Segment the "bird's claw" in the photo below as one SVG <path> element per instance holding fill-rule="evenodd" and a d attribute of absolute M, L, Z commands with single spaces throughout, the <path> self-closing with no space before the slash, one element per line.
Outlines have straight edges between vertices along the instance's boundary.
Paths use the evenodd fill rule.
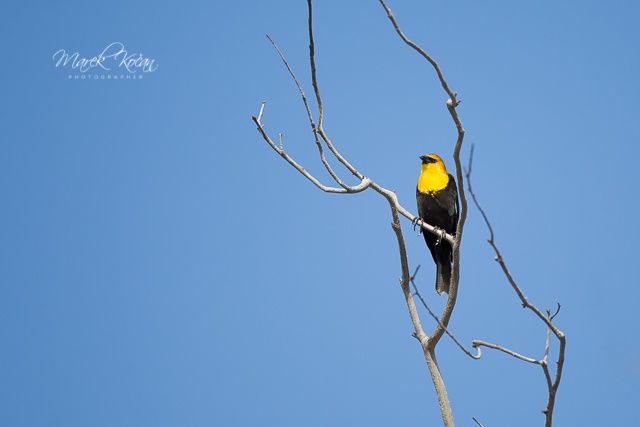
<path fill-rule="evenodd" d="M 412 221 L 414 233 L 415 231 L 415 229 L 418 224 L 418 220 L 419 221 L 422 219 L 418 217 L 415 217 Z M 420 227 L 419 231 L 419 235 L 423 234 L 422 233 L 422 227 Z"/>
<path fill-rule="evenodd" d="M 442 240 L 446 233 L 447 232 L 443 229 L 438 227 L 434 227 L 434 231 L 438 238 L 436 242 L 436 245 L 440 245 Z"/>

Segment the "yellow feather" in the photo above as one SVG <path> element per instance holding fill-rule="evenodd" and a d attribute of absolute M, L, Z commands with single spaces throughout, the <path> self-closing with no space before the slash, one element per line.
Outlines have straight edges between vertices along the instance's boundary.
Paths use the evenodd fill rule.
<path fill-rule="evenodd" d="M 445 188 L 449 181 L 449 177 L 443 162 L 438 155 L 430 154 L 429 157 L 436 159 L 437 163 L 427 163 L 421 165 L 421 173 L 418 182 L 418 190 L 423 193 L 435 193 Z"/>

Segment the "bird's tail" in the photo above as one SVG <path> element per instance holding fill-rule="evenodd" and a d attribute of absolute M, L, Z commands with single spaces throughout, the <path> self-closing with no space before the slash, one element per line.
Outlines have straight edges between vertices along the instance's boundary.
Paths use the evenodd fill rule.
<path fill-rule="evenodd" d="M 451 275 L 451 265 L 448 263 L 437 263 L 436 280 L 436 290 L 440 296 L 443 292 L 448 294 L 450 285 Z"/>

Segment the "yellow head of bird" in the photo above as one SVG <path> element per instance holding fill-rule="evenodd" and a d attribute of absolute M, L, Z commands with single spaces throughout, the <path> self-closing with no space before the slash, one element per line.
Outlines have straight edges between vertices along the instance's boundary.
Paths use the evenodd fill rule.
<path fill-rule="evenodd" d="M 419 157 L 422 161 L 421 172 L 418 182 L 418 190 L 423 193 L 431 193 L 439 191 L 446 187 L 449 181 L 449 177 L 443 161 L 437 154 L 428 154 Z"/>

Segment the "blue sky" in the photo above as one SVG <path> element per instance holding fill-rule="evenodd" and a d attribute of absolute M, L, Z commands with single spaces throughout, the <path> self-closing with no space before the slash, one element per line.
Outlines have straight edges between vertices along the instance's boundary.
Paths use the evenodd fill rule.
<path fill-rule="evenodd" d="M 282 131 L 287 152 L 327 184 L 296 88 L 264 34 L 274 37 L 308 94 L 312 93 L 307 67 L 306 1 L 233 3 L 69 2 L 32 2 L 2 6 L 0 33 L 6 45 L 2 55 L 0 173 L 0 424 L 10 426 L 121 426 L 162 425 L 215 426 L 438 425 L 440 417 L 432 385 L 398 285 L 400 271 L 387 203 L 371 191 L 351 196 L 322 194 L 278 157 L 260 137 L 251 120 L 266 99 L 265 128 L 274 138 Z M 556 323 L 567 335 L 567 359 L 556 407 L 556 425 L 629 425 L 637 419 L 640 389 L 639 294 L 636 275 L 639 141 L 635 132 L 640 84 L 638 5 L 633 2 L 388 2 L 407 35 L 438 61 L 462 102 L 458 110 L 467 131 L 463 159 L 475 143 L 473 185 L 494 226 L 497 240 L 511 271 L 529 297 L 539 308 L 563 306 Z M 413 211 L 420 154 L 438 152 L 451 169 L 455 130 L 445 107 L 446 97 L 428 64 L 398 40 L 378 1 L 325 2 L 315 4 L 315 30 L 319 81 L 325 105 L 325 129 L 339 150 L 365 175 L 396 192 L 402 204 Z M 445 337 L 437 352 L 458 425 L 472 425 L 472 415 L 488 426 L 542 426 L 546 392 L 541 368 L 487 350 L 479 362 L 467 358 Z M 482 338 L 534 357 L 542 357 L 546 329 L 518 304 L 493 258 L 479 214 L 471 208 L 463 239 L 461 291 L 450 327 L 463 343 Z M 54 63 L 53 54 L 61 49 L 91 59 L 115 41 L 158 66 L 140 79 L 107 79 L 111 72 L 97 68 L 85 74 Z M 422 265 L 417 283 L 434 309 L 445 302 L 433 292 L 434 269 L 424 242 L 404 220 L 411 266 Z M 114 60 L 110 60 L 113 75 L 130 75 Z M 425 330 L 434 327 L 426 313 L 421 313 Z"/>

